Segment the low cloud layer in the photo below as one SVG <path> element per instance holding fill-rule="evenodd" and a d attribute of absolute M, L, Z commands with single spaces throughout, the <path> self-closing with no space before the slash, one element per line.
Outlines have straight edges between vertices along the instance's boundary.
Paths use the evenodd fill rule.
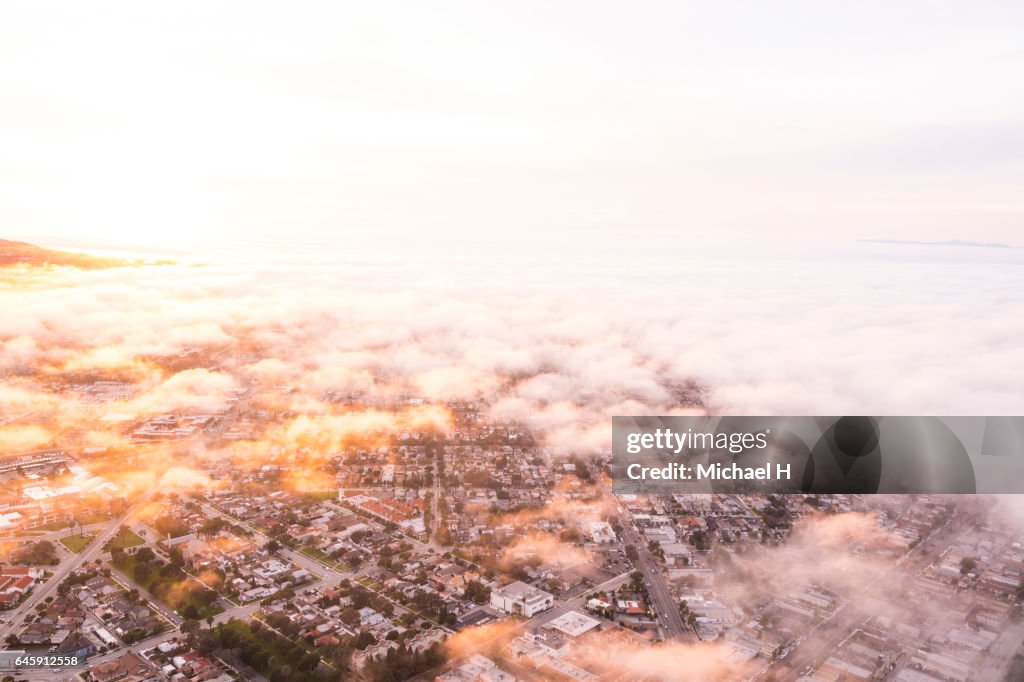
<path fill-rule="evenodd" d="M 268 259 L 84 272 L 71 269 L 27 270 L 7 274 L 0 286 L 0 306 L 16 313 L 0 318 L 0 396 L 1 441 L 8 450 L 41 445 L 41 433 L 25 429 L 25 420 L 63 430 L 118 412 L 137 415 L 216 408 L 244 386 L 266 391 L 267 407 L 292 411 L 297 417 L 272 436 L 277 441 L 321 439 L 332 448 L 374 414 L 341 416 L 325 397 L 336 394 L 372 407 L 414 397 L 431 406 L 453 401 L 484 401 L 493 417 L 525 423 L 555 452 L 584 454 L 609 447 L 611 415 L 700 412 L 744 414 L 1004 414 L 1024 411 L 1019 341 L 1024 310 L 1024 271 L 1014 259 L 957 263 L 884 257 L 873 251 L 857 256 L 805 257 L 607 258 L 610 272 L 507 259 L 493 265 L 372 264 L 366 261 Z M 45 377 L 74 375 L 125 379 L 139 389 L 129 400 L 85 410 L 47 391 Z M 179 368 L 174 363 L 199 349 L 213 366 Z M 447 417 L 438 413 L 420 417 L 442 429 Z M 416 419 L 406 414 L 393 429 L 415 428 Z"/>

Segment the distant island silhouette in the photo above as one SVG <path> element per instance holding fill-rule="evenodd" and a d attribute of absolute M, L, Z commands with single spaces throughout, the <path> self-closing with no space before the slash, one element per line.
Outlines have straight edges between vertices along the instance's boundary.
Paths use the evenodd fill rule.
<path fill-rule="evenodd" d="M 49 249 L 23 242 L 0 239 L 0 267 L 7 267 L 22 264 L 34 266 L 54 265 L 75 267 L 81 269 L 98 269 L 156 264 L 169 264 L 174 262 L 169 260 L 156 261 L 133 258 L 104 257 Z"/>
<path fill-rule="evenodd" d="M 891 239 L 862 239 L 857 241 L 860 243 L 893 244 L 896 245 L 914 245 L 937 246 L 960 247 L 1001 248 L 1016 248 L 1008 244 L 991 242 L 979 242 L 960 240 L 932 241 L 899 240 Z"/>

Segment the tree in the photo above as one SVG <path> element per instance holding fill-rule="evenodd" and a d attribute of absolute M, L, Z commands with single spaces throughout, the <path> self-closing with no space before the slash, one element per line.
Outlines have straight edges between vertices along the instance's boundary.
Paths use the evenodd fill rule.
<path fill-rule="evenodd" d="M 271 539 L 264 545 L 264 549 L 265 549 L 272 554 L 275 554 L 280 551 L 282 547 L 280 543 L 275 539 Z"/>
<path fill-rule="evenodd" d="M 200 528 L 200 533 L 208 538 L 220 531 L 223 528 L 228 525 L 228 522 L 222 518 L 209 518 Z"/>
<path fill-rule="evenodd" d="M 39 541 L 27 545 L 17 550 L 11 554 L 11 560 L 12 564 L 21 565 L 54 565 L 59 562 L 54 544 L 47 541 Z"/>
<path fill-rule="evenodd" d="M 301 657 L 297 666 L 301 671 L 310 672 L 317 668 L 320 662 L 320 658 L 314 653 L 307 653 Z"/>
<path fill-rule="evenodd" d="M 451 546 L 453 543 L 453 539 L 451 533 L 448 529 L 447 526 L 442 523 L 438 528 L 435 538 L 437 543 L 443 546 Z"/>
<path fill-rule="evenodd" d="M 690 542 L 698 551 L 708 551 L 711 547 L 711 540 L 707 532 L 703 530 L 696 530 L 690 537 Z"/>
<path fill-rule="evenodd" d="M 466 584 L 463 596 L 464 598 L 479 604 L 483 604 L 488 602 L 490 598 L 491 589 L 485 586 L 478 581 L 472 580 Z"/>
<path fill-rule="evenodd" d="M 217 640 L 208 632 L 203 632 L 198 635 L 197 647 L 202 654 L 209 655 L 217 648 Z"/>
<path fill-rule="evenodd" d="M 352 597 L 353 605 L 358 610 L 370 605 L 371 597 L 371 592 L 360 586 L 353 590 L 350 596 Z"/>
<path fill-rule="evenodd" d="M 214 590 L 205 586 L 203 586 L 198 589 L 197 596 L 198 599 L 208 606 L 216 601 L 219 597 L 218 593 Z"/>
<path fill-rule="evenodd" d="M 135 553 L 135 561 L 141 563 L 151 562 L 157 557 L 151 548 L 147 546 L 141 546 Z"/>
<path fill-rule="evenodd" d="M 133 577 L 135 581 L 141 584 L 146 584 L 148 580 L 151 571 L 149 563 L 137 563 L 133 568 Z"/>
<path fill-rule="evenodd" d="M 574 465 L 574 473 L 581 482 L 586 483 L 592 483 L 592 475 L 587 464 L 581 459 L 575 456 L 572 461 Z"/>
<path fill-rule="evenodd" d="M 266 669 L 270 660 L 270 654 L 262 649 L 259 649 L 250 657 L 248 663 L 254 668 L 258 670 Z"/>
<path fill-rule="evenodd" d="M 975 559 L 971 557 L 963 557 L 960 562 L 960 573 L 965 576 L 970 573 L 975 569 L 977 563 Z"/>
<path fill-rule="evenodd" d="M 355 648 L 361 651 L 371 645 L 376 643 L 376 639 L 372 633 L 367 631 L 365 632 L 361 632 L 355 639 L 353 643 L 354 647 Z"/>

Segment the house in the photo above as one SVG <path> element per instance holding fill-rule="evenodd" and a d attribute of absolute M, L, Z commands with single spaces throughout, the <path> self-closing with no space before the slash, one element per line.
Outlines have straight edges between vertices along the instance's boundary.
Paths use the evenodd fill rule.
<path fill-rule="evenodd" d="M 45 570 L 39 567 L 7 567 L 0 570 L 0 575 L 11 578 L 17 578 L 28 577 L 37 580 L 43 577 Z"/>
<path fill-rule="evenodd" d="M 619 612 L 629 615 L 642 615 L 646 613 L 646 609 L 637 600 L 625 600 L 619 599 L 617 605 Z"/>
<path fill-rule="evenodd" d="M 365 607 L 359 610 L 360 625 L 366 627 L 371 627 L 380 624 L 385 618 L 370 607 Z"/>
<path fill-rule="evenodd" d="M 93 682 L 117 682 L 123 680 L 127 682 L 144 682 L 158 679 L 158 673 L 154 670 L 142 659 L 133 653 L 129 652 L 113 660 L 98 664 L 92 667 L 91 672 Z"/>
<path fill-rule="evenodd" d="M 81 660 L 95 653 L 97 649 L 96 644 L 86 636 L 80 635 L 65 637 L 56 650 L 55 655 L 64 656 L 76 657 Z"/>
<path fill-rule="evenodd" d="M 17 578 L 7 586 L 5 591 L 10 592 L 15 592 L 19 594 L 23 594 L 30 590 L 35 583 L 35 579 L 27 575 L 22 577 Z"/>

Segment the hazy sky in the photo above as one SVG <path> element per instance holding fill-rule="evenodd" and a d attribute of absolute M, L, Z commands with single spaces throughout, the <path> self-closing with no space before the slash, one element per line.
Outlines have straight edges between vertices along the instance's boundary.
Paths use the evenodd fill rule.
<path fill-rule="evenodd" d="M 241 237 L 352 240 L 370 235 L 438 240 L 668 238 L 678 242 L 771 235 L 789 239 L 844 241 L 864 237 L 935 240 L 954 238 L 1021 243 L 1024 205 L 1024 2 L 806 2 L 228 3 L 7 2 L 0 12 L 0 192 L 5 236 L 46 239 L 71 236 L 134 244 L 204 243 Z"/>

